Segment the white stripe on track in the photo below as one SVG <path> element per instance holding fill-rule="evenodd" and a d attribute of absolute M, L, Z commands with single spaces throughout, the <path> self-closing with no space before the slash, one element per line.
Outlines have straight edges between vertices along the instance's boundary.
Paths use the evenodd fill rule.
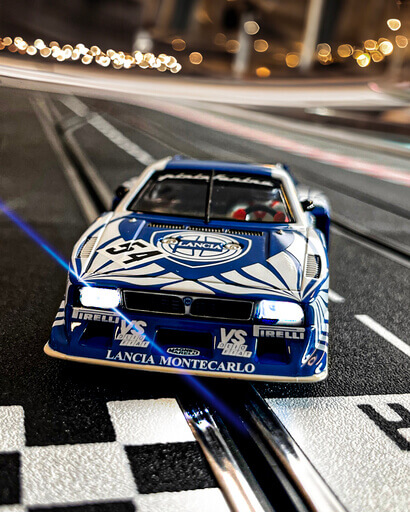
<path fill-rule="evenodd" d="M 341 303 L 345 302 L 345 298 L 340 295 L 333 290 L 329 289 L 328 296 L 329 296 L 329 300 L 336 303 Z"/>
<path fill-rule="evenodd" d="M 410 346 L 401 340 L 392 333 L 385 328 L 370 317 L 366 315 L 354 315 L 357 319 L 387 341 L 406 355 L 410 358 Z"/>
<path fill-rule="evenodd" d="M 151 165 L 155 160 L 151 155 L 134 142 L 127 137 L 104 118 L 100 115 L 90 110 L 82 101 L 75 97 L 60 98 L 60 101 L 68 108 L 81 117 L 86 118 L 87 122 L 91 125 L 107 138 L 114 144 L 139 162 L 144 165 Z"/>
<path fill-rule="evenodd" d="M 76 169 L 71 164 L 65 152 L 59 137 L 54 127 L 51 114 L 44 100 L 39 98 L 30 100 L 34 111 L 43 129 L 45 135 L 50 145 L 54 151 L 75 197 L 77 200 L 88 223 L 92 222 L 98 217 L 99 213 L 94 204 Z"/>

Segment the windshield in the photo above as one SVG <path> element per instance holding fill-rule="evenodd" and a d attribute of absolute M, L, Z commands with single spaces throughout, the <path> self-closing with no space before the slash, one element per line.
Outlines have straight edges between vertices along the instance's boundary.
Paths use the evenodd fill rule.
<path fill-rule="evenodd" d="M 201 218 L 207 221 L 214 219 L 249 222 L 276 223 L 285 223 L 294 222 L 285 200 L 283 189 L 280 182 L 269 177 L 239 173 L 228 173 L 209 171 L 202 172 L 194 171 L 166 171 L 156 173 L 148 182 L 140 193 L 131 204 L 129 208 L 133 211 L 148 213 Z"/>

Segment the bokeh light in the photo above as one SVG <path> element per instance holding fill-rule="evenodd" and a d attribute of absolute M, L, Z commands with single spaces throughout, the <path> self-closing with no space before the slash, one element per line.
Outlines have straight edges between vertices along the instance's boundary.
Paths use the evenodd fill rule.
<path fill-rule="evenodd" d="M 353 47 L 349 44 L 343 44 L 338 47 L 337 52 L 340 57 L 345 58 L 349 57 L 353 55 Z"/>
<path fill-rule="evenodd" d="M 203 59 L 203 57 L 201 53 L 199 52 L 193 52 L 189 55 L 189 59 L 191 63 L 191 64 L 198 65 L 202 63 Z"/>
<path fill-rule="evenodd" d="M 222 46 L 226 44 L 227 40 L 226 35 L 220 32 L 216 34 L 214 38 L 214 42 L 216 45 L 220 45 Z"/>
<path fill-rule="evenodd" d="M 363 56 L 363 51 L 359 49 L 356 49 L 354 50 L 352 55 L 353 59 L 357 60 L 362 54 Z"/>
<path fill-rule="evenodd" d="M 387 19 L 387 24 L 390 29 L 394 31 L 396 31 L 400 29 L 401 27 L 401 21 L 398 19 L 392 18 L 388 20 Z"/>
<path fill-rule="evenodd" d="M 271 74 L 269 68 L 265 67 L 258 67 L 256 70 L 256 75 L 261 78 L 266 78 L 270 76 Z"/>
<path fill-rule="evenodd" d="M 382 53 L 376 50 L 376 51 L 371 53 L 371 57 L 372 59 L 375 63 L 380 62 L 384 59 L 384 57 Z"/>
<path fill-rule="evenodd" d="M 258 33 L 260 29 L 260 28 L 257 22 L 253 21 L 246 21 L 244 24 L 244 29 L 246 33 L 250 35 L 254 35 Z"/>
<path fill-rule="evenodd" d="M 406 48 L 408 45 L 408 39 L 406 36 L 402 35 L 397 35 L 395 39 L 396 43 L 399 48 Z"/>
<path fill-rule="evenodd" d="M 286 65 L 290 68 L 295 68 L 299 65 L 300 59 L 300 58 L 299 54 L 291 52 L 287 54 L 285 59 Z"/>
<path fill-rule="evenodd" d="M 387 40 L 380 42 L 379 48 L 380 52 L 384 55 L 390 55 L 393 51 L 394 48 L 392 43 L 388 40 Z"/>
<path fill-rule="evenodd" d="M 329 44 L 325 43 L 321 43 L 317 45 L 317 52 L 319 57 L 328 57 L 331 53 L 331 48 Z"/>
<path fill-rule="evenodd" d="M 369 39 L 364 42 L 364 47 L 366 50 L 373 51 L 377 50 L 378 45 L 377 41 L 376 41 L 372 39 Z"/>
<path fill-rule="evenodd" d="M 240 48 L 240 44 L 239 41 L 233 39 L 226 41 L 226 45 L 225 47 L 227 52 L 232 53 L 236 53 L 238 52 Z"/>
<path fill-rule="evenodd" d="M 267 50 L 269 47 L 269 45 L 267 41 L 263 39 L 258 39 L 254 41 L 254 50 L 261 53 L 267 51 Z"/>
<path fill-rule="evenodd" d="M 371 60 L 371 58 L 369 54 L 367 53 L 362 53 L 356 60 L 358 65 L 361 67 L 366 67 L 370 64 Z"/>
<path fill-rule="evenodd" d="M 131 54 L 110 49 L 104 53 L 99 46 L 94 45 L 89 49 L 83 43 L 79 43 L 74 47 L 70 44 L 66 44 L 61 47 L 57 41 L 51 41 L 47 46 L 42 39 L 36 39 L 33 44 L 29 44 L 22 37 L 17 36 L 13 39 L 8 36 L 0 39 L 0 51 L 6 48 L 13 53 L 17 52 L 33 56 L 39 53 L 43 58 L 54 57 L 59 63 L 68 60 L 78 61 L 81 57 L 81 62 L 85 65 L 89 65 L 94 61 L 99 65 L 103 67 L 107 67 L 111 64 L 114 69 L 130 69 L 138 65 L 142 69 L 150 68 L 158 70 L 162 72 L 168 70 L 173 73 L 177 73 L 183 68 L 177 61 L 175 57 L 161 54 L 157 57 L 151 53 L 142 54 L 140 51 L 136 51 Z M 197 52 L 193 52 L 190 57 L 191 62 L 195 64 L 200 64 L 203 58 L 201 54 Z"/>
<path fill-rule="evenodd" d="M 172 48 L 176 51 L 183 51 L 186 47 L 186 43 L 183 39 L 179 38 L 175 38 L 172 42 Z"/>

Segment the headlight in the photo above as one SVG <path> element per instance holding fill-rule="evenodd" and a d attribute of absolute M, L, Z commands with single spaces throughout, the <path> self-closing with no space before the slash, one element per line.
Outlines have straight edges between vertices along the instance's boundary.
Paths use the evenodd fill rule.
<path fill-rule="evenodd" d="M 118 307 L 120 304 L 121 298 L 119 290 L 105 288 L 89 287 L 82 287 L 80 290 L 80 302 L 83 306 L 88 307 L 92 307 L 108 309 L 112 309 Z"/>
<path fill-rule="evenodd" d="M 291 326 L 301 326 L 304 322 L 304 313 L 302 307 L 296 303 L 275 301 L 263 300 L 257 304 L 255 317 L 262 320 L 267 320 L 276 325 Z"/>

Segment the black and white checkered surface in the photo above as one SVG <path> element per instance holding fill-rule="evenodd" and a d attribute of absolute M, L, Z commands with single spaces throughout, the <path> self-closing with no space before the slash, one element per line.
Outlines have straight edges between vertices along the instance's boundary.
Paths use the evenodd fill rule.
<path fill-rule="evenodd" d="M 0 512 L 15 512 L 49 510 L 79 512 L 130 512 L 135 510 L 143 512 L 160 511 L 229 511 L 228 507 L 191 432 L 175 399 L 160 399 L 111 401 L 106 404 L 111 425 L 102 425 L 103 437 L 96 442 L 78 442 L 74 444 L 46 444 L 46 439 L 41 434 L 41 425 L 30 425 L 22 406 L 0 406 Z M 50 425 L 45 425 L 45 430 L 49 430 Z M 86 431 L 87 425 L 81 426 Z"/>

